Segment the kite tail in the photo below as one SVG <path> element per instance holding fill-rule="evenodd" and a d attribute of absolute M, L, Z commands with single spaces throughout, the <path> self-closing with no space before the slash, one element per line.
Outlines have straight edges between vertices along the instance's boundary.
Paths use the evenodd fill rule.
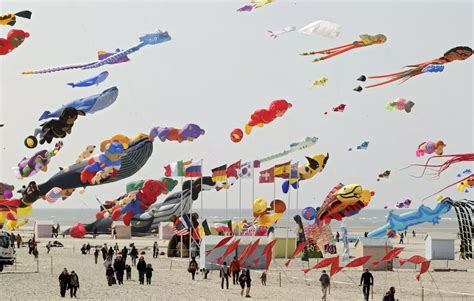
<path fill-rule="evenodd" d="M 314 59 L 313 62 L 317 62 L 319 61 L 328 59 L 335 56 L 339 55 L 348 51 L 359 47 L 359 46 L 351 44 L 349 47 L 336 51 L 331 51 L 327 54 L 329 55 L 323 56 L 324 57 Z"/>
<path fill-rule="evenodd" d="M 429 198 L 430 198 L 449 188 L 470 178 L 472 176 L 470 175 L 456 182 L 449 185 L 434 193 L 422 199 L 422 202 Z"/>
<path fill-rule="evenodd" d="M 403 77 L 398 76 L 393 78 L 392 78 L 388 80 L 375 84 L 371 85 L 365 87 L 366 89 L 375 87 L 387 84 L 401 79 Z"/>
<path fill-rule="evenodd" d="M 31 11 L 25 10 L 26 11 L 21 11 L 15 14 L 15 16 L 28 19 L 31 19 L 32 13 Z"/>
<path fill-rule="evenodd" d="M 73 88 L 75 88 L 75 84 L 72 82 L 66 84 L 70 86 Z"/>
<path fill-rule="evenodd" d="M 309 55 L 322 54 L 329 54 L 336 50 L 338 50 L 342 48 L 347 48 L 345 47 L 353 46 L 352 42 L 351 44 L 348 44 L 336 47 L 323 50 L 314 51 L 310 52 L 302 53 L 299 55 L 305 56 Z"/>
<path fill-rule="evenodd" d="M 39 70 L 33 71 L 27 71 L 21 73 L 25 75 L 40 74 L 51 73 L 56 72 L 70 70 L 79 69 L 87 67 L 87 66 L 95 64 L 95 61 L 94 63 L 90 63 L 74 65 L 65 66 L 57 67 L 46 69 Z"/>
<path fill-rule="evenodd" d="M 51 113 L 50 111 L 44 111 L 40 117 L 39 120 L 40 121 L 44 119 L 47 119 Z"/>
<path fill-rule="evenodd" d="M 406 71 L 395 72 L 397 73 L 388 74 L 373 76 L 369 76 L 366 78 L 373 79 L 382 78 L 386 78 L 396 76 L 400 76 L 410 71 L 404 70 Z"/>

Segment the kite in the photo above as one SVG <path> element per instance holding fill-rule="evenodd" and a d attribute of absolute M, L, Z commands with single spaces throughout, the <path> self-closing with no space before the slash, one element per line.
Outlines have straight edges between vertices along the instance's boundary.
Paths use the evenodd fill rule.
<path fill-rule="evenodd" d="M 27 71 L 21 74 L 41 74 L 61 71 L 77 69 L 82 69 L 82 70 L 98 68 L 107 64 L 114 64 L 123 62 L 128 61 L 128 55 L 135 52 L 139 51 L 143 47 L 149 45 L 154 45 L 169 41 L 171 40 L 171 38 L 167 31 L 156 30 L 156 32 L 144 35 L 139 38 L 140 42 L 137 44 L 125 50 L 121 50 L 117 49 L 116 53 L 110 54 L 102 52 L 99 52 L 99 60 L 88 63 L 65 66 L 57 67 L 35 71 Z"/>
<path fill-rule="evenodd" d="M 425 155 L 426 154 L 431 154 L 436 153 L 436 155 L 443 155 L 444 149 L 445 146 L 446 148 L 446 144 L 441 140 L 439 140 L 436 142 L 429 141 L 421 143 L 418 147 L 416 151 L 416 155 L 417 157 L 421 157 Z"/>
<path fill-rule="evenodd" d="M 368 79 L 376 79 L 383 78 L 387 80 L 374 84 L 364 87 L 367 88 L 371 88 L 387 84 L 399 80 L 403 83 L 411 78 L 425 73 L 432 72 L 442 72 L 444 69 L 443 65 L 455 61 L 462 61 L 467 59 L 471 57 L 472 53 L 472 48 L 465 46 L 459 46 L 453 48 L 449 50 L 440 58 L 424 62 L 419 64 L 409 65 L 404 68 L 410 68 L 407 70 L 390 74 L 375 76 L 362 76 L 358 79 L 361 81 L 365 81 L 368 77 Z"/>
<path fill-rule="evenodd" d="M 37 135 L 40 138 L 39 143 L 42 144 L 46 143 L 51 143 L 54 138 L 65 138 L 67 134 L 71 134 L 72 128 L 76 120 L 80 116 L 85 116 L 85 113 L 83 111 L 73 108 L 67 107 L 62 110 L 58 119 L 52 119 L 40 125 L 42 127 L 36 129 L 33 135 L 29 136 L 25 138 L 24 143 L 27 148 L 35 148 L 38 143 Z"/>
<path fill-rule="evenodd" d="M 325 77 L 321 77 L 320 79 L 313 81 L 312 86 L 309 88 L 312 89 L 317 86 L 324 86 L 328 80 L 329 79 Z"/>
<path fill-rule="evenodd" d="M 286 206 L 284 202 L 280 200 L 275 200 L 271 202 L 269 207 L 265 200 L 260 198 L 261 199 L 255 199 L 253 203 L 253 212 L 254 222 L 249 225 L 243 229 L 243 233 L 240 235 L 247 236 L 264 236 L 268 234 L 269 228 L 273 226 L 283 215 L 286 210 Z"/>
<path fill-rule="evenodd" d="M 196 139 L 205 134 L 205 130 L 199 127 L 198 125 L 190 123 L 185 125 L 183 129 L 179 129 L 171 127 L 155 127 L 150 130 L 149 135 L 150 139 L 153 139 L 157 138 L 163 142 L 167 141 L 177 141 L 180 143 L 183 141 L 192 141 Z"/>
<path fill-rule="evenodd" d="M 473 227 L 474 205 L 474 201 L 465 199 L 458 201 L 454 201 L 448 198 L 445 200 L 454 207 L 458 221 L 459 232 L 459 236 L 461 240 L 461 246 L 463 247 L 465 255 L 467 259 L 473 259 L 473 247 L 472 243 L 473 239 Z"/>
<path fill-rule="evenodd" d="M 326 155 L 322 154 L 316 154 L 306 158 L 308 162 L 304 165 L 299 165 L 297 171 L 297 175 L 293 176 L 290 176 L 290 179 L 284 181 L 282 185 L 282 192 L 287 193 L 290 188 L 290 184 L 296 190 L 299 186 L 299 181 L 307 180 L 313 177 L 318 173 L 323 171 L 327 163 L 329 158 L 328 152 Z"/>
<path fill-rule="evenodd" d="M 238 239 L 229 244 L 229 245 L 226 249 L 224 253 L 221 257 L 218 257 L 216 262 L 220 265 L 222 264 L 224 259 L 229 255 L 236 250 L 239 244 L 241 239 Z"/>
<path fill-rule="evenodd" d="M 253 9 L 257 9 L 262 7 L 273 2 L 273 0 L 251 0 L 251 3 L 253 4 L 247 5 L 246 5 L 236 10 L 239 12 L 249 12 L 253 10 Z"/>
<path fill-rule="evenodd" d="M 209 250 L 206 251 L 206 256 L 208 256 L 215 250 L 223 246 L 233 238 L 233 236 L 229 236 L 227 237 L 226 237 L 221 240 L 215 245 L 213 249 Z"/>
<path fill-rule="evenodd" d="M 14 26 L 16 23 L 16 17 L 24 18 L 27 19 L 31 19 L 32 13 L 31 11 L 25 10 L 26 11 L 21 11 L 14 14 L 6 14 L 0 15 L 0 25 L 7 25 Z"/>
<path fill-rule="evenodd" d="M 474 188 L 474 174 L 470 174 L 467 178 L 464 178 L 462 182 L 456 184 L 456 188 L 460 191 L 468 193 L 471 192 L 468 190 Z"/>
<path fill-rule="evenodd" d="M 296 248 L 294 251 L 291 255 L 289 259 L 284 263 L 285 267 L 288 267 L 291 260 L 295 258 L 298 254 L 304 250 L 306 246 L 305 242 L 301 242 Z"/>
<path fill-rule="evenodd" d="M 36 153 L 29 158 L 24 157 L 18 164 L 16 168 L 15 166 L 13 169 L 17 177 L 20 179 L 32 176 L 41 171 L 46 172 L 48 168 L 48 165 L 53 157 L 58 154 L 64 144 L 60 141 L 56 143 L 54 148 L 50 150 L 44 149 Z"/>
<path fill-rule="evenodd" d="M 243 137 L 243 131 L 241 129 L 237 128 L 231 132 L 230 137 L 232 142 L 237 143 L 241 141 Z"/>
<path fill-rule="evenodd" d="M 429 261 L 425 261 L 423 262 L 422 262 L 420 267 L 419 274 L 416 275 L 416 279 L 419 281 L 422 274 L 423 274 L 428 271 L 429 267 L 431 262 Z"/>
<path fill-rule="evenodd" d="M 98 86 L 98 85 L 106 80 L 109 75 L 108 71 L 104 71 L 98 75 L 80 81 L 76 83 L 71 82 L 66 84 L 73 88 L 78 87 L 88 87 L 94 85 Z"/>
<path fill-rule="evenodd" d="M 268 33 L 270 33 L 270 37 L 274 39 L 275 39 L 279 36 L 283 34 L 285 34 L 296 30 L 296 27 L 294 26 L 290 26 L 283 28 L 284 29 L 278 31 L 274 31 L 268 30 Z"/>
<path fill-rule="evenodd" d="M 251 115 L 250 120 L 245 126 L 245 132 L 248 136 L 250 134 L 254 126 L 263 127 L 263 125 L 273 122 L 276 118 L 281 117 L 285 114 L 288 109 L 292 107 L 292 104 L 283 99 L 279 100 L 275 100 L 271 102 L 268 109 L 260 109 L 256 111 Z"/>
<path fill-rule="evenodd" d="M 299 33 L 307 35 L 317 34 L 321 36 L 330 38 L 334 38 L 339 36 L 341 30 L 341 26 L 338 24 L 327 21 L 319 20 L 317 21 L 316 21 L 306 25 L 298 30 Z"/>
<path fill-rule="evenodd" d="M 344 112 L 346 105 L 347 104 L 341 104 L 337 106 L 332 108 L 332 111 L 335 112 Z M 324 115 L 327 115 L 328 113 L 329 112 L 325 112 Z"/>
<path fill-rule="evenodd" d="M 29 33 L 22 30 L 11 29 L 8 33 L 6 39 L 2 38 L 0 38 L 0 55 L 4 55 L 8 54 L 18 47 L 23 43 L 25 39 L 29 37 L 30 35 Z"/>
<path fill-rule="evenodd" d="M 400 209 L 409 208 L 412 202 L 411 200 L 407 199 L 405 201 L 401 202 L 397 202 L 395 206 L 396 207 Z"/>
<path fill-rule="evenodd" d="M 260 159 L 256 161 L 260 163 L 265 162 L 271 161 L 278 158 L 288 155 L 290 153 L 308 148 L 314 145 L 318 141 L 318 137 L 306 137 L 305 140 L 298 142 L 293 143 L 289 144 L 290 148 L 279 153 L 266 157 Z"/>
<path fill-rule="evenodd" d="M 370 203 L 372 197 L 375 193 L 368 190 L 364 190 L 359 184 L 344 185 L 339 182 L 329 193 L 326 197 L 318 213 L 318 220 L 322 221 L 329 224 L 332 218 L 339 221 L 343 219 L 342 218 L 351 216 L 356 214 Z"/>
<path fill-rule="evenodd" d="M 315 264 L 312 268 L 308 269 L 304 269 L 303 271 L 305 274 L 314 269 L 324 268 L 325 267 L 330 265 L 339 264 L 339 256 L 335 256 L 337 257 L 331 257 L 322 259 L 322 260 Z"/>
<path fill-rule="evenodd" d="M 390 111 L 394 110 L 394 109 L 402 111 L 404 110 L 406 113 L 410 113 L 415 103 L 411 101 L 407 101 L 403 98 L 397 98 L 392 102 L 388 103 L 386 107 L 385 108 Z"/>
<path fill-rule="evenodd" d="M 366 150 L 368 148 L 369 142 L 367 141 L 365 141 L 363 142 L 355 148 L 358 150 Z M 354 149 L 350 148 L 347 150 L 351 151 Z"/>
<path fill-rule="evenodd" d="M 377 181 L 381 181 L 379 180 L 383 178 L 388 179 L 391 173 L 391 171 L 389 170 L 385 170 L 384 172 L 379 174 L 378 177 Z"/>
<path fill-rule="evenodd" d="M 305 220 L 310 221 L 314 220 L 316 218 L 317 212 L 315 208 L 311 207 L 307 207 L 302 210 L 301 215 Z"/>
<path fill-rule="evenodd" d="M 382 44 L 386 42 L 386 36 L 382 34 L 372 35 L 363 34 L 359 36 L 361 40 L 355 41 L 352 43 L 333 48 L 328 49 L 309 52 L 301 53 L 300 55 L 305 56 L 319 54 L 325 55 L 324 56 L 314 59 L 313 62 L 317 62 L 328 59 L 348 51 L 354 49 L 373 45 Z"/>
<path fill-rule="evenodd" d="M 419 167 L 423 167 L 422 174 L 418 177 L 423 177 L 425 174 L 427 169 L 432 169 L 435 171 L 435 175 L 439 177 L 441 173 L 448 169 L 452 164 L 463 162 L 469 162 L 474 161 L 474 153 L 467 153 L 463 154 L 441 155 L 432 156 L 423 164 L 413 164 L 406 167 L 401 170 L 416 166 Z M 443 159 L 446 158 L 450 158 L 441 164 L 429 164 L 431 160 L 438 159 Z M 457 182 L 452 185 L 458 184 Z"/>
<path fill-rule="evenodd" d="M 113 87 L 103 91 L 101 94 L 95 95 L 75 100 L 68 103 L 64 105 L 60 108 L 53 112 L 47 111 L 43 112 L 39 119 L 40 121 L 45 119 L 54 118 L 60 117 L 62 112 L 67 108 L 73 108 L 80 111 L 88 114 L 92 114 L 108 107 L 113 104 L 116 100 L 118 96 L 118 87 Z"/>

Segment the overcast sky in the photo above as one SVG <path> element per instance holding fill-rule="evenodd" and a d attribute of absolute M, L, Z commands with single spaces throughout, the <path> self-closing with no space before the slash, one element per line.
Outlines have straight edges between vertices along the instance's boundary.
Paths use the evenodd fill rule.
<path fill-rule="evenodd" d="M 443 139 L 447 145 L 445 154 L 473 152 L 473 59 L 448 64 L 443 73 L 421 75 L 401 85 L 393 84 L 357 93 L 351 90 L 360 83 L 355 80 L 360 74 L 375 75 L 396 72 L 403 66 L 437 58 L 452 47 L 463 45 L 472 47 L 473 31 L 473 2 L 354 2 L 278 1 L 250 13 L 235 12 L 245 1 L 190 2 L 127 2 L 113 3 L 109 1 L 1 2 L 1 13 L 10 13 L 28 9 L 33 12 L 32 20 L 18 19 L 15 28 L 28 31 L 32 35 L 17 49 L 0 59 L 1 103 L 0 122 L 6 125 L 0 129 L 1 158 L 0 181 L 20 186 L 29 180 L 18 181 L 10 169 L 23 157 L 35 152 L 24 147 L 23 140 L 39 125 L 38 118 L 44 110 L 54 110 L 71 100 L 99 93 L 112 86 L 119 87 L 118 101 L 106 110 L 79 119 L 59 155 L 53 159 L 48 173 L 31 178 L 40 183 L 52 176 L 59 166 L 70 165 L 87 144 L 97 144 L 117 133 L 132 136 L 156 126 L 180 127 L 189 122 L 197 123 L 206 130 L 206 135 L 191 143 L 155 142 L 154 153 L 145 166 L 129 180 L 163 177 L 163 166 L 175 160 L 204 159 L 204 172 L 222 164 L 255 159 L 284 150 L 293 142 L 312 136 L 320 138 L 315 146 L 270 163 L 274 164 L 290 160 L 303 162 L 305 155 L 330 152 L 330 159 L 324 172 L 301 184 L 298 206 L 318 206 L 332 187 L 339 182 L 347 184 L 357 183 L 377 193 L 368 208 L 394 207 L 395 203 L 410 198 L 418 206 L 422 198 L 455 181 L 458 173 L 474 165 L 466 163 L 454 165 L 437 180 L 412 178 L 422 170 L 396 171 L 410 164 L 424 162 L 426 158 L 417 158 L 414 151 L 422 141 Z M 169 30 L 172 41 L 155 46 L 147 46 L 131 56 L 131 62 L 84 71 L 79 70 L 42 75 L 20 75 L 21 71 L 31 70 L 96 60 L 97 50 L 125 49 L 137 43 L 139 36 L 157 29 Z M 284 117 L 263 128 L 257 128 L 239 144 L 230 142 L 229 133 L 234 127 L 243 127 L 254 110 L 267 107 L 272 100 L 285 98 L 294 105 Z M 125 189 L 126 181 L 90 188 L 84 193 L 52 205 L 40 200 L 35 208 L 96 208 L 95 195 L 104 200 L 119 196 Z M 384 33 L 387 37 L 386 44 L 357 49 L 323 62 L 311 63 L 311 57 L 299 57 L 301 52 L 334 47 L 353 42 L 363 33 L 371 34 Z M 316 20 L 328 20 L 342 25 L 342 33 L 335 39 L 291 33 L 272 40 L 266 30 L 279 30 L 287 26 L 301 27 Z M 104 71 L 109 71 L 110 77 L 98 87 L 72 89 L 65 83 L 84 79 Z M 411 113 L 385 110 L 386 104 L 398 97 L 403 97 L 416 103 Z M 224 208 L 225 191 L 204 193 L 204 208 Z M 256 184 L 256 196 L 271 200 L 274 191 L 271 184 Z M 243 208 L 251 207 L 251 181 L 242 181 Z M 330 78 L 326 86 L 308 90 L 312 81 L 323 76 Z M 229 207 L 238 208 L 238 188 L 229 190 Z M 371 142 L 367 151 L 348 152 L 348 148 L 356 146 L 366 140 Z M 322 114 L 341 103 L 348 104 L 344 113 Z M 390 179 L 377 182 L 377 175 L 387 169 L 394 171 Z M 455 198 L 467 196 L 452 188 L 442 194 Z M 10 26 L 1 26 L 1 36 L 5 38 Z M 294 208 L 296 199 L 293 192 L 290 206 Z M 277 197 L 287 200 L 279 190 Z M 434 205 L 435 199 L 424 202 Z"/>

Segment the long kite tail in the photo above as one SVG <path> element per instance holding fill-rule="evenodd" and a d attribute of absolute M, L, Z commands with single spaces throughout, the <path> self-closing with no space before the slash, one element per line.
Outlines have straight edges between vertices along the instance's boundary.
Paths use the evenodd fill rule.
<path fill-rule="evenodd" d="M 464 154 L 458 154 L 442 155 L 438 155 L 432 156 L 424 163 L 426 164 L 412 164 L 406 167 L 401 169 L 402 170 L 417 166 L 420 167 L 424 167 L 422 174 L 418 177 L 423 177 L 425 173 L 428 168 L 438 168 L 437 174 L 439 175 L 444 171 L 450 167 L 450 165 L 456 163 L 466 161 L 474 161 L 474 153 L 466 153 Z M 432 159 L 436 159 L 439 158 L 452 158 L 442 163 L 437 165 L 429 164 Z"/>
<path fill-rule="evenodd" d="M 56 67 L 52 68 L 39 70 L 33 71 L 27 71 L 21 73 L 25 75 L 39 74 L 43 74 L 56 72 L 69 70 L 80 69 L 84 68 L 91 65 L 95 64 L 95 62 L 93 63 L 89 63 L 73 65 Z"/>
<path fill-rule="evenodd" d="M 453 186 L 457 185 L 457 184 L 462 182 L 472 177 L 472 175 L 468 175 L 468 176 L 456 182 L 449 185 L 434 193 L 422 199 L 422 201 L 426 201 L 425 200 L 432 197 L 436 195 Z"/>
<path fill-rule="evenodd" d="M 393 75 L 393 78 L 391 78 L 385 81 L 370 85 L 365 87 L 367 90 L 367 88 L 371 88 L 383 85 L 399 80 L 401 80 L 400 84 L 418 75 L 422 74 L 424 73 L 420 70 L 408 70 L 397 74 L 401 74 L 399 75 Z M 369 78 L 377 78 L 388 77 L 389 75 L 385 76 L 367 77 Z"/>
<path fill-rule="evenodd" d="M 318 58 L 314 59 L 313 62 L 317 62 L 323 60 L 329 59 L 330 58 L 341 54 L 348 51 L 362 46 L 352 45 L 350 46 L 345 48 L 337 51 L 332 52 L 325 56 Z"/>
<path fill-rule="evenodd" d="M 348 44 L 336 47 L 323 50 L 321 50 L 315 51 L 302 53 L 299 55 L 304 56 L 319 54 L 329 54 L 333 53 L 333 52 L 341 49 L 344 48 L 348 47 L 353 46 L 353 43 L 349 44 Z"/>

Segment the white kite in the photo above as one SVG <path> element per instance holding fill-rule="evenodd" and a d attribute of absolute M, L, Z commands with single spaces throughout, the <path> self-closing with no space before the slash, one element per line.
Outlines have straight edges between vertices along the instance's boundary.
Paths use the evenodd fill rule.
<path fill-rule="evenodd" d="M 308 35 L 317 34 L 324 37 L 333 38 L 337 37 L 340 33 L 342 27 L 338 24 L 327 21 L 319 20 L 314 22 L 313 22 L 303 27 L 298 30 L 299 33 Z"/>
<path fill-rule="evenodd" d="M 274 38 L 275 39 L 280 35 L 288 33 L 296 30 L 296 27 L 294 26 L 288 26 L 279 31 L 267 31 L 270 33 L 270 37 Z"/>

